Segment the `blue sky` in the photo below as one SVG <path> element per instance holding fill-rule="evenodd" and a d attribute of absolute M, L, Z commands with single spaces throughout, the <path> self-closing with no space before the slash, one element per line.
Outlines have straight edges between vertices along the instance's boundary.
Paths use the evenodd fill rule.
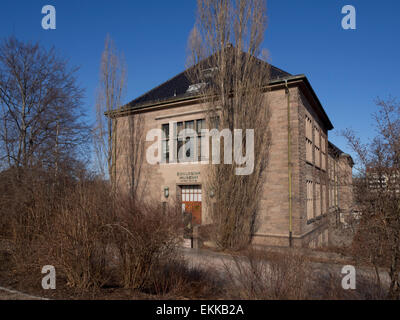
<path fill-rule="evenodd" d="M 330 140 L 346 151 L 350 152 L 343 138 L 337 135 L 338 130 L 353 128 L 365 140 L 373 135 L 371 113 L 375 111 L 374 99 L 379 96 L 386 99 L 389 95 L 400 97 L 400 65 L 399 60 L 400 2 L 396 0 L 373 1 L 369 0 L 268 0 L 269 26 L 263 47 L 270 51 L 270 63 L 293 74 L 306 74 L 336 129 L 330 133 Z M 85 108 L 89 114 L 93 113 L 96 88 L 98 83 L 99 64 L 106 34 L 110 33 L 117 46 L 125 54 L 128 70 L 128 86 L 125 101 L 129 101 L 185 69 L 187 37 L 194 23 L 196 0 L 149 0 L 143 1 L 121 0 L 108 1 L 104 0 L 2 0 L 0 12 L 0 39 L 13 34 L 21 40 L 39 41 L 46 46 L 55 46 L 60 54 L 68 58 L 71 64 L 80 66 L 79 82 L 86 89 Z M 54 5 L 57 11 L 57 30 L 46 31 L 41 28 L 41 7 L 48 4 Z M 343 30 L 341 26 L 341 8 L 348 4 L 355 6 L 357 13 L 357 30 Z"/>

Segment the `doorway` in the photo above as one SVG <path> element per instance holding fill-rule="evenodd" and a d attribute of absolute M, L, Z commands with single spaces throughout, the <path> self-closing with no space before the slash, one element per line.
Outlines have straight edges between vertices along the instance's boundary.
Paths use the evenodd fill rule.
<path fill-rule="evenodd" d="M 183 212 L 192 214 L 192 225 L 194 226 L 202 224 L 202 189 L 200 185 L 189 185 L 187 186 L 181 186 L 181 192 L 182 200 L 181 198 Z"/>

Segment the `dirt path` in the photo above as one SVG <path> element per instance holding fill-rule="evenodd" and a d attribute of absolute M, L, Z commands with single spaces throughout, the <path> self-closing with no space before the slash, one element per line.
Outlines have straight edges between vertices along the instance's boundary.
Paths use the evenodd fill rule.
<path fill-rule="evenodd" d="M 9 288 L 0 287 L 0 300 L 48 300 L 48 299 L 37 297 L 19 292 L 15 290 L 7 289 Z"/>
<path fill-rule="evenodd" d="M 212 252 L 212 251 L 197 249 L 190 249 L 184 248 L 182 250 L 186 259 L 188 260 L 191 265 L 206 269 L 210 269 L 218 273 L 223 277 L 227 269 L 234 270 L 237 268 L 234 259 L 228 254 Z M 347 264 L 323 262 L 310 262 L 310 272 L 313 272 L 327 278 L 333 274 L 342 278 L 342 268 Z M 357 275 L 374 280 L 376 276 L 374 271 L 372 268 L 362 267 L 356 267 Z M 380 270 L 380 274 L 382 285 L 389 285 L 390 280 L 387 272 Z M 247 260 L 238 256 L 239 260 L 243 259 L 246 265 Z"/>

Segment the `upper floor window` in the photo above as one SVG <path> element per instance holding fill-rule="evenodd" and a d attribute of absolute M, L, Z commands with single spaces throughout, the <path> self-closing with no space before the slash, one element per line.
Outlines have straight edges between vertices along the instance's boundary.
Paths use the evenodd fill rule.
<path fill-rule="evenodd" d="M 162 162 L 164 163 L 168 163 L 170 158 L 169 151 L 169 144 L 170 128 L 169 124 L 163 124 L 162 127 L 163 136 L 162 143 Z"/>
<path fill-rule="evenodd" d="M 313 140 L 312 137 L 312 121 L 310 117 L 306 115 L 305 117 L 306 119 L 306 138 L 311 141 Z"/>
<path fill-rule="evenodd" d="M 162 125 L 163 136 L 162 147 L 162 161 L 163 163 L 195 162 L 204 160 L 204 155 L 205 153 L 203 149 L 206 144 L 206 138 L 205 133 L 201 130 L 205 129 L 205 119 L 200 119 L 198 120 L 192 120 L 173 123 L 171 129 L 171 123 Z M 187 131 L 183 132 L 184 128 Z"/>
<path fill-rule="evenodd" d="M 306 115 L 306 124 L 305 122 L 306 130 L 306 161 L 310 162 L 311 164 L 313 161 L 313 146 L 312 127 L 312 122 L 311 118 Z"/>
<path fill-rule="evenodd" d="M 321 138 L 319 129 L 316 126 L 314 129 L 314 136 L 315 154 L 315 166 L 320 167 L 321 167 L 321 161 L 320 144 L 320 138 Z"/>
<path fill-rule="evenodd" d="M 323 136 L 321 136 L 321 169 L 325 171 L 326 171 L 326 163 L 327 159 L 326 150 L 326 138 Z"/>

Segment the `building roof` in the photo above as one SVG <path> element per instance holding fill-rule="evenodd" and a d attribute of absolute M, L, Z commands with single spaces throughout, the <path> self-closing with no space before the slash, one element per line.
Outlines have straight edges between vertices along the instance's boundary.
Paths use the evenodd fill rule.
<path fill-rule="evenodd" d="M 194 84 L 189 79 L 186 70 L 184 71 L 153 89 L 140 96 L 127 104 L 128 107 L 133 108 L 141 107 L 141 106 L 164 101 L 169 101 L 167 100 L 193 96 L 196 93 L 187 92 L 190 85 Z M 290 74 L 274 66 L 270 65 L 270 75 L 271 81 L 276 80 L 290 76 Z"/>
<path fill-rule="evenodd" d="M 188 90 L 191 85 L 197 85 L 189 79 L 188 70 L 186 70 L 147 92 L 118 109 L 106 114 L 108 116 L 122 116 L 134 112 L 142 112 L 149 108 L 158 108 L 167 104 L 174 103 L 184 103 L 191 102 L 197 99 L 202 98 L 196 90 Z M 257 59 L 260 64 L 267 64 L 270 68 L 270 78 L 269 83 L 265 83 L 266 87 L 273 85 L 279 87 L 284 87 L 288 85 L 297 85 L 303 88 L 303 92 L 306 94 L 307 98 L 313 101 L 316 107 L 316 111 L 320 118 L 325 122 L 328 130 L 332 130 L 333 126 L 331 122 L 310 83 L 305 75 L 292 75 L 285 71 L 267 63 L 264 61 Z M 205 69 L 213 67 L 213 55 L 199 62 Z M 234 46 L 227 46 L 233 50 Z M 242 54 L 247 55 L 244 51 Z"/>
<path fill-rule="evenodd" d="M 341 154 L 345 154 L 344 153 L 340 148 L 335 145 L 330 141 L 328 141 L 328 149 L 331 154 L 336 156 L 340 156 Z"/>
<path fill-rule="evenodd" d="M 342 150 L 332 143 L 333 142 L 328 141 L 328 150 L 329 154 L 330 154 L 335 157 L 346 157 L 349 159 L 351 166 L 354 166 L 354 161 L 352 157 L 348 154 L 343 152 Z"/>

